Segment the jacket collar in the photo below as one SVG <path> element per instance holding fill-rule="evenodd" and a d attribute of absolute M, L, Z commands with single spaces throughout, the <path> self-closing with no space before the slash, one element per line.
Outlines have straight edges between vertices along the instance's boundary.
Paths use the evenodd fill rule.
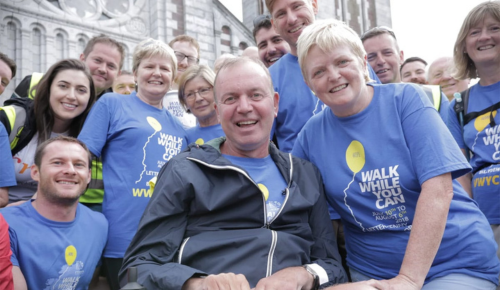
<path fill-rule="evenodd" d="M 220 149 L 221 145 L 226 141 L 226 137 L 219 137 L 208 142 L 201 146 L 193 143 L 188 146 L 188 151 L 190 151 L 189 157 L 194 158 L 207 163 L 219 166 L 236 166 L 227 159 L 222 156 Z M 271 140 L 269 143 L 269 154 L 277 166 L 285 180 L 290 185 L 293 172 L 292 171 L 292 159 L 290 154 L 279 151 Z"/>

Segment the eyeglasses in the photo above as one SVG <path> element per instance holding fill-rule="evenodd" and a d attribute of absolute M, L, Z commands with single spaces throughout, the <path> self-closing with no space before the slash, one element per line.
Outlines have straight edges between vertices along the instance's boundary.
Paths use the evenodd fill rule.
<path fill-rule="evenodd" d="M 387 33 L 392 36 L 396 41 L 397 39 L 394 32 L 391 28 L 384 26 L 377 26 L 379 27 L 374 27 L 370 29 L 361 35 L 361 40 L 364 41 L 369 38 L 385 33 Z"/>
<path fill-rule="evenodd" d="M 196 64 L 199 62 L 199 59 L 193 56 L 189 56 L 181 52 L 175 51 L 174 52 L 177 58 L 178 62 L 182 62 L 186 57 L 187 59 L 187 63 L 191 65 Z"/>
<path fill-rule="evenodd" d="M 259 15 L 253 19 L 253 25 L 254 27 L 258 26 L 262 22 L 266 20 L 270 20 L 270 15 Z"/>
<path fill-rule="evenodd" d="M 212 90 L 212 88 L 210 87 L 204 87 L 206 88 L 201 88 L 197 91 L 192 91 L 188 93 L 185 95 L 185 99 L 188 101 L 191 101 L 195 99 L 197 93 L 202 97 L 204 97 L 208 95 Z"/>

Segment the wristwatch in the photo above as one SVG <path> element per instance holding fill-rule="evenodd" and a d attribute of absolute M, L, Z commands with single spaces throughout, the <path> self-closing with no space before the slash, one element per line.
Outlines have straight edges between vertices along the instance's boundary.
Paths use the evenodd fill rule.
<path fill-rule="evenodd" d="M 320 285 L 319 281 L 319 277 L 317 273 L 315 272 L 313 268 L 306 264 L 307 265 L 303 265 L 303 268 L 305 268 L 305 270 L 313 276 L 314 281 L 313 286 L 311 290 L 318 290 Z"/>

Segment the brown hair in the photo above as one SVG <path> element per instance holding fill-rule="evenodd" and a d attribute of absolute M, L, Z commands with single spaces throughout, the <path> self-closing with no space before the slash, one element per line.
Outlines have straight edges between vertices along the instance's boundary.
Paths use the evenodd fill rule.
<path fill-rule="evenodd" d="M 32 90 L 37 90 L 34 99 L 34 110 L 37 132 L 39 133 L 38 144 L 40 144 L 50 138 L 50 137 L 54 123 L 54 113 L 50 105 L 50 91 L 52 83 L 57 75 L 61 72 L 67 70 L 74 70 L 83 72 L 89 81 L 89 89 L 90 97 L 86 108 L 81 114 L 73 119 L 69 128 L 68 136 L 77 137 L 83 126 L 83 124 L 93 104 L 96 100 L 96 93 L 92 77 L 86 66 L 82 61 L 75 59 L 64 59 L 52 65 L 39 82 Z"/>
<path fill-rule="evenodd" d="M 91 164 L 92 156 L 86 145 L 81 141 L 75 138 L 61 135 L 58 136 L 47 140 L 46 140 L 38 146 L 35 152 L 35 154 L 34 161 L 36 166 L 40 169 L 41 167 L 41 161 L 45 153 L 45 150 L 48 145 L 54 142 L 59 141 L 78 144 L 85 150 L 88 156 L 88 166 L 90 170 Z"/>
<path fill-rule="evenodd" d="M 15 76 L 17 71 L 17 67 L 16 63 L 5 54 L 0 52 L 0 60 L 6 63 L 7 65 L 10 69 L 12 73 L 12 80 Z"/>
<path fill-rule="evenodd" d="M 215 74 L 209 66 L 203 65 L 193 65 L 188 68 L 181 76 L 179 79 L 178 97 L 179 101 L 183 107 L 186 111 L 186 112 L 190 113 L 185 102 L 185 87 L 188 82 L 199 76 L 201 77 L 214 88 Z"/>
<path fill-rule="evenodd" d="M 466 52 L 465 47 L 466 38 L 471 28 L 475 26 L 480 22 L 488 15 L 492 17 L 497 21 L 500 21 L 500 1 L 488 1 L 479 4 L 470 11 L 466 17 L 458 34 L 454 47 L 454 55 L 453 57 L 455 65 L 455 70 L 452 74 L 453 77 L 461 80 L 469 78 L 474 78 L 478 77 L 476 65 Z"/>
<path fill-rule="evenodd" d="M 178 36 L 177 36 L 168 43 L 168 44 L 172 49 L 173 44 L 177 42 L 187 42 L 191 44 L 192 46 L 196 48 L 198 55 L 197 57 L 199 60 L 200 56 L 200 47 L 198 41 L 192 37 L 187 35 L 180 35 Z"/>
<path fill-rule="evenodd" d="M 99 35 L 92 38 L 91 38 L 87 44 L 83 52 L 83 55 L 87 58 L 94 48 L 96 44 L 100 43 L 116 47 L 120 54 L 120 59 L 119 68 L 117 69 L 121 70 L 124 60 L 125 54 L 123 46 L 115 40 L 103 34 Z"/>

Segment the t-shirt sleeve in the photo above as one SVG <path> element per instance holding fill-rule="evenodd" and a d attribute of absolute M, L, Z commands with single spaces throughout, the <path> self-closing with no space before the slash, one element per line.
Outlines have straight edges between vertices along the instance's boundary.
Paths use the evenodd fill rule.
<path fill-rule="evenodd" d="M 104 95 L 95 104 L 91 110 L 78 137 L 78 139 L 85 143 L 88 148 L 92 153 L 98 157 L 100 157 L 103 148 L 106 143 L 108 136 L 108 132 L 110 127 L 111 117 L 112 117 L 111 112 L 116 112 L 112 109 L 108 100 L 108 96 Z"/>
<path fill-rule="evenodd" d="M 0 123 L 0 165 L 1 163 L 0 170 L 0 187 L 4 187 L 15 186 L 16 184 L 15 172 L 11 153 L 9 141 L 8 137 L 7 132 L 3 124 Z"/>
<path fill-rule="evenodd" d="M 9 226 L 1 214 L 0 217 L 0 288 L 2 289 L 9 290 L 13 289 L 13 285 L 12 266 L 11 257 L 12 253 L 10 245 L 9 232 Z"/>
<path fill-rule="evenodd" d="M 449 102 L 445 94 L 443 93 L 441 93 L 441 95 L 440 112 L 441 117 L 445 124 L 446 124 L 448 117 Z"/>
<path fill-rule="evenodd" d="M 457 144 L 458 144 L 459 148 L 464 149 L 466 148 L 463 138 L 463 134 L 461 124 L 460 126 L 459 120 L 456 113 L 455 114 L 454 108 L 456 101 L 457 100 L 453 100 L 450 104 L 448 109 L 448 113 L 447 126 Z"/>
<path fill-rule="evenodd" d="M 401 107 L 401 117 L 404 136 L 409 148 L 413 166 L 416 174 L 419 180 L 420 184 L 431 178 L 448 172 L 452 173 L 452 178 L 458 177 L 470 171 L 470 167 L 456 143 L 437 112 L 432 106 L 428 98 L 423 90 L 416 86 L 408 85 L 403 89 L 403 93 Z"/>
<path fill-rule="evenodd" d="M 305 133 L 303 130 L 298 134 L 298 136 L 295 142 L 292 150 L 291 153 L 293 156 L 304 159 L 310 161 L 307 154 L 305 149 L 304 148 L 304 143 L 306 142 Z"/>

